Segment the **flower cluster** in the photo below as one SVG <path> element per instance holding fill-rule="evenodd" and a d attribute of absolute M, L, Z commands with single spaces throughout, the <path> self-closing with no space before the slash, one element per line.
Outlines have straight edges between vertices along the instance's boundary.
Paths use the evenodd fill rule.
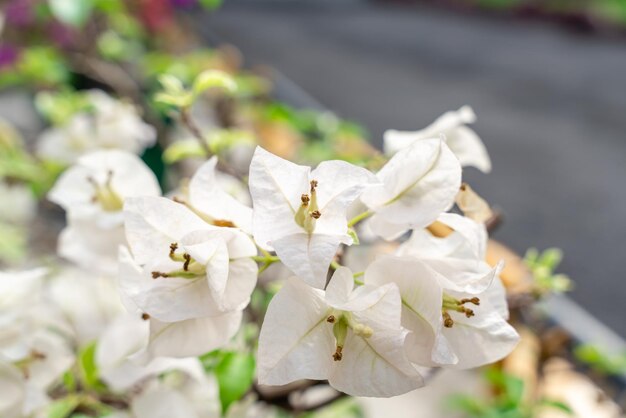
<path fill-rule="evenodd" d="M 394 153 L 377 172 L 341 160 L 324 161 L 314 168 L 293 163 L 257 146 L 245 177 L 236 177 L 242 166 L 225 175 L 224 162 L 216 155 L 203 162 L 190 178 L 163 196 L 156 176 L 136 154 L 141 147 L 137 115 L 106 102 L 84 120 L 99 126 L 88 130 L 125 143 L 105 144 L 63 152 L 73 163 L 59 178 L 47 197 L 66 210 L 67 225 L 59 237 L 58 253 L 72 264 L 51 272 L 39 270 L 0 273 L 0 417 L 44 416 L 61 401 L 117 418 L 180 417 L 220 417 L 216 381 L 197 359 L 238 344 L 253 347 L 258 385 L 283 385 L 302 380 L 323 380 L 338 391 L 355 396 L 392 397 L 425 385 L 424 369 L 433 368 L 471 369 L 500 360 L 512 351 L 520 337 L 509 324 L 505 291 L 499 277 L 503 263 L 492 266 L 486 263 L 488 204 L 462 182 L 462 165 L 473 165 L 487 171 L 490 162 L 478 137 L 464 125 L 474 118 L 469 107 L 443 116 L 423 132 L 386 134 Z M 360 245 L 360 237 L 377 253 L 368 262 L 353 263 L 349 256 L 351 246 Z M 245 400 L 227 410 L 229 415 L 259 416 Z M 75 396 L 75 376 L 81 376 L 78 384 L 106 400 Z M 107 128 L 100 126 L 118 111 L 126 115 Z M 258 295 L 269 296 L 261 308 L 250 302 Z M 369 245 L 366 238 L 386 240 L 386 245 Z M 64 393 L 64 399 L 50 398 L 52 393 Z M 132 137 L 117 137 L 115 128 Z M 69 145 L 72 135 L 62 134 Z M 99 120 L 100 111 L 110 115 Z"/>

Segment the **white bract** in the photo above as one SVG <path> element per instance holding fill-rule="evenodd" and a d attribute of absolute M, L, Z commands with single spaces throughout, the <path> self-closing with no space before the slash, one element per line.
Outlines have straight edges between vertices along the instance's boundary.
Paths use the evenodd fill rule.
<path fill-rule="evenodd" d="M 444 238 L 435 237 L 425 230 L 414 230 L 411 238 L 396 251 L 399 256 L 383 256 L 370 265 L 365 273 L 365 283 L 376 285 L 395 282 L 402 296 L 403 310 L 402 324 L 413 332 L 409 340 L 409 356 L 413 362 L 427 366 L 441 366 L 455 368 L 472 368 L 498 361 L 512 351 L 519 339 L 516 331 L 506 322 L 508 311 L 504 289 L 498 277 L 502 264 L 492 268 L 484 260 L 484 249 L 486 237 L 483 226 L 457 215 L 445 214 L 439 219 L 457 230 Z"/>
<path fill-rule="evenodd" d="M 159 197 L 129 198 L 125 206 L 126 224 L 126 235 L 132 254 L 122 250 L 120 261 L 120 283 L 122 292 L 131 310 L 135 308 L 150 316 L 150 339 L 148 351 L 154 356 L 188 356 L 201 354 L 224 345 L 238 330 L 242 315 L 241 311 L 249 303 L 250 295 L 256 284 L 258 267 L 250 257 L 256 255 L 256 247 L 250 238 L 238 228 L 220 227 L 208 223 L 183 204 Z"/>
<path fill-rule="evenodd" d="M 352 245 L 353 239 L 348 233 L 346 214 L 348 207 L 367 187 L 377 183 L 376 179 L 369 171 L 342 161 L 325 161 L 312 171 L 310 167 L 297 165 L 274 155 L 258 146 L 251 163 L 249 180 L 254 209 L 253 220 L 253 232 L 256 242 L 262 247 L 275 250 L 282 262 L 300 278 L 310 285 L 319 288 L 325 287 L 328 268 L 340 244 Z"/>
<path fill-rule="evenodd" d="M 156 177 L 144 163 L 135 155 L 119 150 L 95 151 L 79 158 L 76 164 L 64 172 L 49 193 L 48 199 L 66 209 L 68 225 L 60 235 L 58 251 L 60 255 L 88 269 L 114 274 L 118 268 L 116 263 L 118 247 L 125 243 L 123 225 L 123 205 L 126 198 L 134 196 L 160 196 L 160 190 Z"/>
<path fill-rule="evenodd" d="M 436 220 L 439 215 L 453 205 L 461 183 L 461 167 L 457 158 L 441 138 L 432 138 L 417 141 L 393 156 L 377 174 L 381 184 L 367 189 L 360 198 L 374 214 L 368 224 L 373 232 L 386 239 L 395 239 L 410 229 L 417 229 L 425 227 Z"/>
<path fill-rule="evenodd" d="M 408 333 L 400 324 L 401 301 L 398 289 L 394 284 L 382 286 L 362 286 L 354 289 L 352 273 L 346 268 L 340 268 L 334 274 L 326 291 L 312 288 L 296 278 L 291 278 L 270 303 L 259 339 L 258 362 L 258 378 L 260 384 L 279 385 L 302 379 L 328 380 L 331 386 L 350 395 L 361 396 L 389 397 L 407 392 L 423 385 L 423 379 L 412 366 L 405 353 L 405 343 Z"/>
<path fill-rule="evenodd" d="M 92 108 L 90 111 L 83 111 L 76 114 L 64 125 L 50 128 L 42 133 L 38 141 L 37 150 L 39 157 L 67 164 L 71 164 L 84 154 L 97 150 L 106 149 L 117 149 L 139 154 L 156 142 L 156 130 L 150 125 L 143 122 L 136 107 L 131 103 L 115 99 L 101 91 L 93 90 L 88 93 L 88 98 Z"/>
<path fill-rule="evenodd" d="M 445 113 L 424 129 L 417 131 L 409 131 L 387 130 L 384 134 L 384 149 L 386 154 L 391 155 L 417 141 L 435 137 L 441 134 L 445 135 L 446 143 L 458 158 L 463 166 L 473 166 L 486 173 L 491 172 L 491 162 L 484 144 L 477 134 L 470 128 L 465 125 L 475 123 L 476 117 L 471 107 L 465 106 L 458 110 Z"/>

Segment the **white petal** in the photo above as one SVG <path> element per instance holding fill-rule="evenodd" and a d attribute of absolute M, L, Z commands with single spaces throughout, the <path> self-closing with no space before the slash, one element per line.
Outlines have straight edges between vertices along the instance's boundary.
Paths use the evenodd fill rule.
<path fill-rule="evenodd" d="M 348 163 L 344 161 L 326 161 L 319 164 L 317 168 L 310 175 L 311 179 L 319 181 L 317 191 L 319 208 L 322 215 L 316 223 L 315 232 L 325 234 L 347 234 L 347 224 L 346 213 L 348 208 L 368 186 L 379 183 L 377 177 L 367 170 Z"/>
<path fill-rule="evenodd" d="M 443 291 L 438 282 L 435 274 L 426 265 L 415 258 L 407 257 L 381 256 L 366 269 L 364 280 L 366 284 L 377 285 L 388 283 L 395 283 L 398 287 L 402 299 L 403 313 L 402 324 L 416 335 L 408 340 L 414 345 L 407 347 L 409 357 L 414 361 L 426 365 L 424 360 L 429 358 L 433 347 L 429 345 L 434 343 L 436 334 L 441 327 L 441 314 Z"/>
<path fill-rule="evenodd" d="M 338 248 L 344 237 L 333 235 L 324 235 L 315 233 L 310 235 L 301 231 L 300 233 L 289 235 L 272 242 L 275 250 L 282 262 L 286 266 L 300 278 L 310 285 L 319 289 L 323 289 L 326 285 L 328 269 L 332 260 L 336 253 Z"/>
<path fill-rule="evenodd" d="M 185 278 L 171 277 L 152 279 L 151 271 L 167 272 L 176 269 L 180 269 L 180 263 L 171 262 L 150 264 L 141 270 L 131 259 L 124 258 L 120 260 L 120 287 L 125 297 L 129 298 L 140 310 L 159 320 L 171 322 L 206 316 L 220 315 L 221 311 L 212 301 L 212 296 L 208 286 L 206 276 L 202 275 L 194 278 Z"/>
<path fill-rule="evenodd" d="M 180 393 L 171 389 L 161 388 L 144 393 L 134 400 L 131 406 L 133 413 L 136 418 L 199 418 L 194 409 L 187 399 Z"/>
<path fill-rule="evenodd" d="M 325 322 L 330 310 L 324 301 L 323 292 L 309 287 L 296 278 L 291 278 L 272 300 L 269 306 L 260 332 L 258 354 L 258 378 L 261 385 L 282 385 L 300 379 L 327 379 L 333 362 L 332 355 L 335 351 L 335 341 L 332 331 L 333 325 Z"/>
<path fill-rule="evenodd" d="M 449 345 L 453 347 L 459 359 L 458 364 L 445 366 L 457 369 L 465 369 L 478 367 L 496 362 L 510 354 L 519 341 L 519 335 L 502 317 L 498 312 L 480 312 L 474 317 L 468 319 L 461 315 L 452 315 L 455 322 L 453 327 L 444 329 L 443 334 Z"/>
<path fill-rule="evenodd" d="M 478 135 L 471 128 L 464 126 L 460 126 L 452 131 L 446 133 L 447 143 L 451 149 L 459 159 L 462 166 L 472 166 L 485 173 L 490 173 L 492 167 L 490 157 L 484 144 Z"/>
<path fill-rule="evenodd" d="M 411 146 L 394 155 L 377 175 L 382 182 L 383 186 L 375 186 L 368 189 L 363 193 L 361 200 L 376 213 L 373 218 L 382 217 L 387 222 L 402 226 L 406 229 L 415 229 L 424 227 L 435 221 L 440 214 L 452 205 L 461 183 L 461 168 L 458 160 L 441 139 L 429 139 L 417 141 Z M 386 231 L 377 228 L 377 224 L 373 222 L 372 227 L 377 234 L 386 235 Z"/>
<path fill-rule="evenodd" d="M 352 273 L 348 267 L 339 267 L 334 273 L 327 286 L 325 296 L 327 303 L 334 306 L 343 305 L 348 301 L 354 287 L 354 279 Z"/>
<path fill-rule="evenodd" d="M 232 221 L 236 226 L 251 234 L 252 216 L 252 208 L 244 205 L 238 201 L 232 196 L 224 191 L 217 179 L 215 169 L 217 162 L 217 157 L 213 157 L 201 166 L 190 181 L 189 188 L 190 204 L 199 211 L 208 215 L 213 219 L 226 220 Z"/>
<path fill-rule="evenodd" d="M 168 257 L 170 244 L 178 241 L 184 236 L 192 231 L 206 229 L 215 229 L 210 225 L 206 223 L 182 204 L 174 202 L 169 199 L 158 197 L 127 198 L 124 208 L 126 237 L 137 263 L 144 264 Z"/>
<path fill-rule="evenodd" d="M 249 258 L 243 258 L 231 261 L 229 268 L 229 276 L 222 303 L 217 305 L 224 310 L 242 310 L 249 304 L 251 295 L 256 286 L 258 273 L 258 264 Z"/>
<path fill-rule="evenodd" d="M 150 342 L 148 350 L 152 357 L 185 357 L 198 356 L 222 347 L 226 345 L 239 329 L 242 317 L 242 311 L 238 311 L 218 316 L 192 319 L 179 322 L 167 323 L 150 319 Z"/>
<path fill-rule="evenodd" d="M 0 359 L 0 416 L 8 418 L 17 418 L 22 416 L 22 405 L 25 401 L 26 393 L 25 383 L 21 371 L 7 361 Z"/>
<path fill-rule="evenodd" d="M 477 258 L 481 259 L 485 259 L 486 250 L 488 239 L 488 234 L 484 224 L 476 222 L 469 218 L 453 213 L 442 213 L 437 220 L 454 229 L 459 235 L 463 236 L 473 250 Z"/>
<path fill-rule="evenodd" d="M 249 184 L 254 206 L 253 221 L 254 237 L 258 244 L 264 247 L 268 246 L 270 242 L 284 236 L 292 234 L 302 230 L 294 221 L 295 212 L 301 203 L 301 195 L 310 191 L 309 178 L 310 168 L 297 165 L 274 155 L 257 146 L 250 167 Z"/>

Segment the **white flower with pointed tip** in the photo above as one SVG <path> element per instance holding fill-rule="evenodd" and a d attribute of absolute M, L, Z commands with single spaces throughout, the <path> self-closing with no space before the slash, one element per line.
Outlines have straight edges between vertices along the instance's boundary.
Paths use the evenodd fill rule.
<path fill-rule="evenodd" d="M 464 106 L 456 111 L 446 112 L 427 127 L 418 131 L 409 131 L 387 130 L 384 134 L 384 149 L 386 154 L 391 155 L 417 141 L 434 137 L 440 134 L 445 135 L 447 144 L 458 158 L 463 166 L 472 166 L 488 174 L 491 170 L 491 161 L 484 144 L 477 134 L 466 125 L 475 122 L 476 116 L 471 107 Z"/>
<path fill-rule="evenodd" d="M 273 248 L 286 266 L 307 283 L 317 288 L 325 287 L 328 268 L 340 244 L 352 245 L 353 241 L 348 232 L 346 213 L 349 205 L 369 186 L 376 183 L 376 178 L 369 171 L 342 161 L 324 161 L 313 171 L 308 167 L 294 164 L 257 147 L 251 163 L 249 180 L 254 209 L 253 218 L 253 235 L 259 245 L 269 249 Z"/>
<path fill-rule="evenodd" d="M 423 380 L 406 357 L 405 346 L 408 331 L 402 328 L 400 322 L 401 299 L 397 288 L 394 284 L 382 286 L 363 286 L 353 289 L 353 274 L 346 268 L 340 268 L 334 274 L 326 291 L 312 288 L 296 278 L 291 278 L 271 301 L 260 333 L 258 356 L 258 378 L 261 385 L 281 385 L 301 379 L 327 380 L 335 389 L 356 396 L 389 397 L 405 393 L 423 385 Z"/>
<path fill-rule="evenodd" d="M 256 284 L 258 265 L 250 258 L 258 253 L 255 246 L 249 237 L 237 228 L 216 227 L 205 222 L 182 204 L 163 198 L 128 198 L 125 208 L 126 218 L 126 234 L 134 259 L 127 258 L 126 263 L 136 264 L 134 268 L 127 268 L 121 278 L 122 291 L 144 312 L 161 321 L 171 322 L 217 315 L 244 309 Z"/>
<path fill-rule="evenodd" d="M 363 193 L 361 200 L 374 214 L 368 224 L 376 234 L 388 240 L 395 239 L 410 229 L 417 229 L 425 227 L 436 220 L 439 215 L 452 206 L 461 184 L 461 167 L 457 158 L 441 138 L 430 138 L 415 142 L 394 155 L 377 174 L 381 184 L 370 188 Z"/>
<path fill-rule="evenodd" d="M 56 161 L 67 164 L 72 164 L 81 156 L 96 150 L 109 149 L 117 149 L 139 154 L 145 149 L 153 145 L 156 140 L 156 129 L 142 121 L 137 109 L 133 104 L 116 99 L 99 90 L 93 90 L 88 93 L 88 98 L 92 106 L 92 111 L 83 111 L 76 114 L 64 125 L 50 128 L 40 135 L 37 145 L 37 153 L 40 158 Z"/>
<path fill-rule="evenodd" d="M 60 234 L 58 251 L 60 255 L 87 269 L 115 275 L 117 268 L 117 255 L 118 247 L 125 244 L 123 225 L 123 203 L 126 198 L 133 196 L 160 196 L 160 190 L 156 177 L 148 167 L 135 155 L 120 150 L 106 150 L 96 152 L 80 157 L 75 165 L 71 167 L 62 174 L 48 195 L 48 199 L 64 208 L 67 213 L 68 226 Z"/>
<path fill-rule="evenodd" d="M 516 331 L 507 323 L 508 313 L 504 290 L 499 280 L 492 276 L 490 281 L 483 278 L 456 283 L 446 279 L 417 257 L 382 256 L 370 265 L 365 272 L 364 283 L 374 285 L 382 285 L 394 282 L 399 288 L 402 300 L 402 325 L 413 332 L 408 339 L 407 352 L 412 362 L 425 366 L 438 366 L 461 369 L 477 367 L 497 361 L 509 354 L 517 344 L 519 337 Z M 462 277 L 461 273 L 454 278 Z"/>

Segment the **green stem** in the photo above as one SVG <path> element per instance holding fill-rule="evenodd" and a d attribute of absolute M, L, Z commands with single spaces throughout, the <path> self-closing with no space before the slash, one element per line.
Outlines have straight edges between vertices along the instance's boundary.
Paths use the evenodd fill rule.
<path fill-rule="evenodd" d="M 254 261 L 262 263 L 272 263 L 280 261 L 280 259 L 278 256 L 274 256 L 267 254 L 269 255 L 257 256 L 253 256 L 251 257 Z"/>
<path fill-rule="evenodd" d="M 348 223 L 348 227 L 352 227 L 353 226 L 359 222 L 373 215 L 375 213 L 373 212 L 368 210 L 360 214 L 351 219 Z"/>
<path fill-rule="evenodd" d="M 342 267 L 339 263 L 333 260 L 334 261 L 331 261 L 330 267 L 334 270 L 336 270 L 340 268 L 341 267 Z"/>

